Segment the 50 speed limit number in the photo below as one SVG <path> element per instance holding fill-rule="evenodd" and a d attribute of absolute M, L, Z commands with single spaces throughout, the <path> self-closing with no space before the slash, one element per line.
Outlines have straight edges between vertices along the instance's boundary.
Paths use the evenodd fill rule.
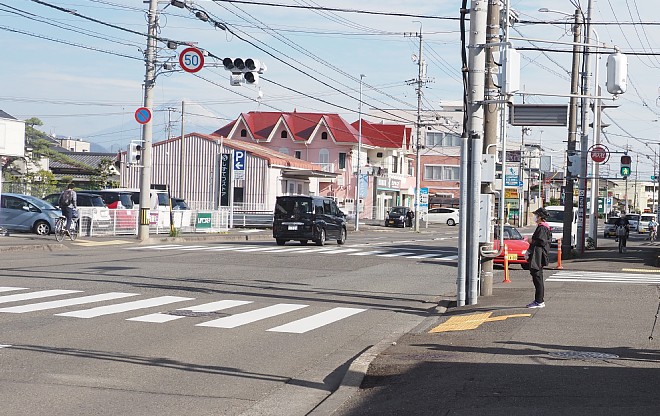
<path fill-rule="evenodd" d="M 204 62 L 204 57 L 202 52 L 196 48 L 190 47 L 185 49 L 180 53 L 179 58 L 179 63 L 182 69 L 187 72 L 193 73 L 197 72 L 203 68 Z"/>

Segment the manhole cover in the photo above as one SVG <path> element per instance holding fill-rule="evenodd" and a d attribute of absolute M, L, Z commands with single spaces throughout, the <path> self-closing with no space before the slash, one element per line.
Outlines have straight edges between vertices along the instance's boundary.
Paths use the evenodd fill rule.
<path fill-rule="evenodd" d="M 596 360 L 614 359 L 619 358 L 619 356 L 614 354 L 601 353 L 597 352 L 581 351 L 566 351 L 562 352 L 552 352 L 547 355 L 557 358 L 568 359 L 598 359 Z"/>
<path fill-rule="evenodd" d="M 166 312 L 166 314 L 177 316 L 192 317 L 207 317 L 230 316 L 226 313 L 214 312 L 204 312 L 188 310 L 175 310 Z"/>

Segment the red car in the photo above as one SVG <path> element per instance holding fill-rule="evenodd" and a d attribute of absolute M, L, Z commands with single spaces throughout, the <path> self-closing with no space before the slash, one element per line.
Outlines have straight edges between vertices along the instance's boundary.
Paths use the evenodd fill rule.
<path fill-rule="evenodd" d="M 509 263 L 513 263 L 520 264 L 522 268 L 526 270 L 529 268 L 529 264 L 525 256 L 525 254 L 529 248 L 528 238 L 522 236 L 518 230 L 514 226 L 504 225 L 504 243 L 507 247 L 508 251 Z M 499 249 L 499 227 L 495 227 L 494 249 Z M 504 262 L 504 253 L 494 259 L 494 263 L 503 264 Z"/>

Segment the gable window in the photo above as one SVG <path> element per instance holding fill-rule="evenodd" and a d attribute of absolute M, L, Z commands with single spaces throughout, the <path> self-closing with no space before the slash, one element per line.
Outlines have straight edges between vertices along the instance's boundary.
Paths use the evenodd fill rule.
<path fill-rule="evenodd" d="M 281 138 L 287 138 L 288 136 L 288 134 L 286 130 L 283 130 L 281 133 Z"/>
<path fill-rule="evenodd" d="M 295 158 L 300 159 L 302 159 L 302 152 L 300 150 L 296 150 L 295 153 Z"/>
<path fill-rule="evenodd" d="M 322 132 L 321 135 L 321 139 L 323 140 L 327 140 L 328 138 L 328 133 L 326 132 Z"/>
<path fill-rule="evenodd" d="M 346 158 L 347 154 L 343 152 L 340 152 L 339 155 L 338 163 L 339 165 L 339 169 L 345 169 L 346 167 Z"/>
<path fill-rule="evenodd" d="M 240 137 L 247 137 L 247 131 L 246 129 L 242 129 L 240 132 Z"/>

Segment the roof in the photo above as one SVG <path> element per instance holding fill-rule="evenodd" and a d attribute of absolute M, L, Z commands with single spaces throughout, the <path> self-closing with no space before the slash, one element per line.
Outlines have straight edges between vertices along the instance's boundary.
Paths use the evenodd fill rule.
<path fill-rule="evenodd" d="M 117 157 L 117 153 L 80 152 L 62 152 L 64 155 L 93 169 L 97 168 L 103 159 L 110 159 L 114 161 Z M 63 168 L 80 169 L 80 167 L 72 165 L 51 159 L 49 163 L 50 168 Z"/>
<path fill-rule="evenodd" d="M 222 138 L 222 143 L 224 147 L 228 147 L 237 150 L 243 150 L 257 157 L 264 159 L 268 161 L 269 166 L 278 166 L 297 169 L 298 170 L 307 170 L 311 172 L 323 172 L 322 168 L 318 165 L 294 157 L 274 150 L 255 143 L 239 140 L 234 140 Z M 217 142 L 221 137 L 214 134 L 210 135 L 199 133 L 189 133 L 185 137 L 198 137 L 202 139 Z M 157 146 L 169 142 L 180 140 L 180 136 L 169 140 L 156 143 L 152 146 Z"/>
<path fill-rule="evenodd" d="M 406 140 L 410 137 L 411 129 L 402 124 L 394 124 L 372 123 L 366 120 L 362 119 L 362 143 L 369 145 L 382 148 L 402 148 L 405 144 L 406 148 L 410 147 L 410 140 Z M 359 129 L 360 121 L 357 121 L 351 124 L 355 129 Z"/>
<path fill-rule="evenodd" d="M 255 112 L 243 113 L 235 120 L 212 133 L 214 135 L 228 137 L 238 121 L 243 119 L 253 138 L 257 141 L 264 141 L 268 139 L 279 122 L 283 121 L 291 133 L 293 141 L 303 142 L 308 141 L 319 125 L 324 124 L 337 143 L 358 143 L 358 131 L 340 116 L 333 113 L 308 113 L 307 112 Z"/>
<path fill-rule="evenodd" d="M 2 110 L 0 110 L 0 118 L 16 120 L 16 118 L 10 115 Z"/>

